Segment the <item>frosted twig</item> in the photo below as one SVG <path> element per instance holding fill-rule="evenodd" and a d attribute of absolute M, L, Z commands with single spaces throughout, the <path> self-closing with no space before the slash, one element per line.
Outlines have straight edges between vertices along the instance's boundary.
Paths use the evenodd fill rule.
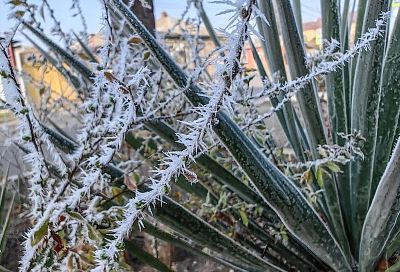
<path fill-rule="evenodd" d="M 283 98 L 281 100 L 274 108 L 267 112 L 248 122 L 243 128 L 245 129 L 262 121 L 281 109 L 285 103 L 289 101 L 292 97 L 306 86 L 317 76 L 326 74 L 340 69 L 349 61 L 362 52 L 369 50 L 371 41 L 372 42 L 384 34 L 385 29 L 387 22 L 390 17 L 390 13 L 383 13 L 380 18 L 376 22 L 376 26 L 365 32 L 355 45 L 345 53 L 337 55 L 334 60 L 328 61 L 323 61 L 311 69 L 311 72 L 307 75 L 285 83 L 272 83 L 272 86 L 259 94 L 248 99 L 260 98 L 265 95 L 269 96 L 273 95 L 275 96 L 283 94 Z"/>

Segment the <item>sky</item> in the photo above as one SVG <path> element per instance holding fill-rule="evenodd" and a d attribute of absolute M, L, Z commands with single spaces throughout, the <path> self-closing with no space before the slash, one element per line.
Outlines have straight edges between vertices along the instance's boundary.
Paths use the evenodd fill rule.
<path fill-rule="evenodd" d="M 80 19 L 77 17 L 73 17 L 74 11 L 70 10 L 72 0 L 48 0 L 48 1 L 54 9 L 56 18 L 61 22 L 62 28 L 64 30 L 73 30 L 77 32 L 83 28 Z M 89 32 L 92 33 L 98 32 L 101 28 L 101 22 L 102 8 L 99 0 L 81 0 L 80 3 L 88 25 Z M 160 17 L 161 12 L 166 11 L 171 16 L 179 18 L 185 8 L 185 0 L 154 0 L 155 14 L 156 18 Z M 205 9 L 208 13 L 210 19 L 215 27 L 222 28 L 226 26 L 228 17 L 227 15 L 216 15 L 227 7 L 221 4 L 212 3 L 213 0 L 204 0 Z M 320 16 L 320 0 L 309 0 L 305 1 L 302 1 L 303 13 L 303 21 L 309 21 L 314 20 Z M 0 0 L 0 33 L 6 31 L 14 24 L 7 19 L 8 8 L 7 4 L 8 0 Z M 41 0 L 30 0 L 29 3 L 41 3 Z M 196 12 L 192 9 L 190 15 L 194 17 Z"/>

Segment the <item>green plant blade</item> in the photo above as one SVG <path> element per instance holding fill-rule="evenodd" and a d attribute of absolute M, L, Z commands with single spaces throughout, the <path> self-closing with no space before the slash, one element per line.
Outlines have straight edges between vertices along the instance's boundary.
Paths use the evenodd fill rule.
<path fill-rule="evenodd" d="M 158 259 L 142 249 L 136 245 L 131 241 L 125 241 L 125 247 L 128 252 L 139 259 L 139 260 L 148 265 L 152 267 L 158 271 L 165 272 L 174 272 Z"/>
<path fill-rule="evenodd" d="M 294 14 L 298 31 L 300 34 L 300 38 L 303 42 L 304 39 L 303 34 L 303 27 L 302 16 L 302 12 L 301 1 L 299 0 L 293 0 L 292 2 L 293 6 Z"/>
<path fill-rule="evenodd" d="M 94 74 L 82 63 L 75 58 L 66 51 L 62 49 L 62 48 L 47 37 L 41 32 L 29 24 L 25 23 L 23 23 L 24 26 L 42 41 L 59 55 L 65 60 L 72 66 L 83 76 L 88 79 L 93 78 Z"/>
<path fill-rule="evenodd" d="M 360 244 L 360 251 L 359 262 L 361 271 L 372 271 L 375 265 L 390 240 L 400 229 L 395 229 L 400 213 L 400 140 L 396 146 L 390 160 L 379 184 L 376 193 L 366 217 L 362 232 Z"/>
<path fill-rule="evenodd" d="M 216 34 L 207 14 L 204 9 L 202 1 L 195 1 L 194 3 L 198 11 L 203 23 L 206 28 L 209 35 L 213 42 L 216 47 L 221 47 L 221 44 Z"/>
<path fill-rule="evenodd" d="M 16 195 L 17 194 L 13 193 L 10 201 L 9 202 L 7 212 L 4 217 L 1 218 L 2 221 L 1 224 L 2 227 L 0 235 L 0 255 L 1 257 L 1 253 L 4 251 L 6 240 L 7 240 L 6 237 L 7 233 L 9 230 L 9 226 L 11 215 L 12 212 L 14 207 L 14 203 Z M 0 211 L 1 213 L 1 209 Z"/>
<path fill-rule="evenodd" d="M 74 31 L 73 33 L 74 35 L 80 45 L 87 56 L 89 57 L 90 61 L 96 63 L 97 61 L 97 60 L 93 53 L 92 52 L 87 46 L 79 37 Z"/>
<path fill-rule="evenodd" d="M 400 62 L 400 46 L 399 42 L 400 36 L 400 16 L 397 16 L 393 29 L 390 45 L 389 45 L 385 59 L 381 80 L 381 96 L 379 106 L 379 115 L 376 140 L 373 178 L 372 183 L 370 200 L 372 200 L 381 177 L 384 171 L 391 154 L 396 134 L 396 130 L 399 123 L 400 109 L 399 105 L 400 101 L 400 90 L 399 86 L 400 82 L 400 70 L 398 69 Z"/>
<path fill-rule="evenodd" d="M 291 78 L 297 78 L 308 74 L 308 70 L 305 63 L 305 51 L 296 24 L 290 0 L 274 0 L 279 15 L 284 44 L 286 49 L 286 55 L 290 72 Z M 318 154 L 316 150 L 317 146 L 326 143 L 325 133 L 322 121 L 320 107 L 316 91 L 312 84 L 310 83 L 300 92 L 296 95 L 303 117 L 309 143 L 310 148 L 314 158 L 318 158 Z"/>
<path fill-rule="evenodd" d="M 383 64 L 385 45 L 385 37 L 381 36 L 371 43 L 368 51 L 364 52 L 358 56 L 354 78 L 351 120 L 352 131 L 360 131 L 365 140 L 361 146 L 364 155 L 364 159 L 359 158 L 354 162 L 351 163 L 351 194 L 354 225 L 352 226 L 356 249 L 355 255 L 358 254 L 357 249 L 358 241 L 363 223 L 368 210 L 371 192 L 373 169 L 378 118 L 378 111 L 380 95 L 380 80 Z M 379 1 L 368 1 L 363 29 L 363 31 L 375 26 L 375 22 L 383 12 L 388 11 L 388 0 L 381 0 Z"/>
<path fill-rule="evenodd" d="M 162 199 L 168 207 L 167 208 L 158 206 L 154 214 L 158 218 L 166 225 L 205 246 L 215 251 L 231 257 L 240 261 L 248 266 L 248 270 L 251 266 L 253 271 L 261 271 L 264 269 L 268 271 L 283 271 L 280 268 L 269 263 L 249 251 L 231 239 L 224 235 L 219 231 L 171 199 L 167 198 Z"/>
<path fill-rule="evenodd" d="M 250 178 L 264 199 L 275 211 L 289 230 L 311 250 L 329 265 L 333 268 L 340 270 L 350 270 L 350 267 L 340 247 L 327 228 L 296 186 L 289 180 L 267 159 L 256 149 L 251 141 L 245 136 L 240 128 L 222 111 L 217 114 L 218 123 L 213 128 L 216 133 Z M 185 94 L 194 105 L 207 104 L 207 100 L 202 94 L 202 90 L 192 83 L 188 87 L 188 78 L 179 67 L 159 45 L 154 38 L 132 12 L 119 0 L 110 0 L 111 8 L 117 10 L 126 18 L 128 23 L 132 26 L 164 68 L 179 87 L 187 87 Z M 169 208 L 162 211 L 169 211 Z"/>
<path fill-rule="evenodd" d="M 267 0 L 263 1 L 258 1 L 260 10 L 270 24 L 268 25 L 262 20 L 258 18 L 257 23 L 259 28 L 265 41 L 261 43 L 263 51 L 271 73 L 272 77 L 277 76 L 281 80 L 287 80 L 286 72 L 280 45 L 276 19 L 273 10 L 271 0 Z M 304 129 L 296 123 L 297 115 L 292 106 L 291 102 L 287 101 L 280 112 L 282 111 L 283 118 L 278 116 L 279 120 L 292 147 L 297 157 L 301 161 L 305 161 L 306 159 L 302 142 L 308 140 L 298 130 Z M 278 102 L 278 98 L 272 97 L 271 102 L 274 107 L 276 106 Z M 279 99 L 283 99 L 281 95 Z"/>
<path fill-rule="evenodd" d="M 343 133 L 347 133 L 347 121 L 345 95 L 343 91 L 342 72 L 340 70 L 325 76 L 325 86 L 328 97 L 328 104 L 333 143 L 343 146 L 345 141 L 338 135 L 339 132 Z M 336 176 L 332 176 L 334 177 L 325 181 L 324 180 L 325 194 L 326 201 L 329 209 L 330 216 L 332 220 L 331 224 L 338 240 L 341 244 L 347 255 L 351 256 L 351 252 L 344 224 L 340 202 L 338 186 L 338 182 L 345 183 L 339 185 L 341 189 L 348 189 L 348 180 L 344 179 L 338 180 Z M 322 29 L 324 41 L 334 39 L 340 42 L 340 35 L 339 16 L 340 12 L 339 7 L 339 2 L 335 0 L 321 0 L 322 20 Z M 340 191 L 341 194 L 344 194 L 344 206 L 346 207 L 350 203 L 349 192 Z M 338 47 L 336 51 L 341 51 Z"/>
<path fill-rule="evenodd" d="M 144 221 L 144 226 L 143 231 L 149 234 L 173 245 L 179 247 L 184 250 L 188 251 L 196 255 L 203 256 L 215 262 L 226 266 L 238 271 L 247 271 L 241 268 L 240 268 L 233 263 L 227 260 L 224 260 L 214 255 L 213 252 L 209 253 L 199 246 L 192 241 L 190 243 L 181 238 L 180 237 L 162 230 L 147 221 Z"/>

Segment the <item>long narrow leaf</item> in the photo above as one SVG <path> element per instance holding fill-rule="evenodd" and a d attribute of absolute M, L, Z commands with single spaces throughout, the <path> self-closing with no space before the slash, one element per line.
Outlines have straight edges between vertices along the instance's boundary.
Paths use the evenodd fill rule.
<path fill-rule="evenodd" d="M 295 78 L 307 75 L 308 71 L 305 61 L 305 54 L 304 47 L 300 38 L 300 34 L 297 28 L 290 0 L 274 0 L 275 5 L 276 4 L 281 24 L 282 33 L 285 46 L 287 59 L 291 77 Z M 318 154 L 316 150 L 317 146 L 326 143 L 326 138 L 321 116 L 321 112 L 319 102 L 316 91 L 312 84 L 310 83 L 296 96 L 303 116 L 310 147 L 314 158 L 318 158 Z"/>
<path fill-rule="evenodd" d="M 351 127 L 352 131 L 360 131 L 365 139 L 361 148 L 364 154 L 364 160 L 359 159 L 351 164 L 351 184 L 353 217 L 355 218 L 353 228 L 353 235 L 357 244 L 365 217 L 369 207 L 372 183 L 374 157 L 378 119 L 378 113 L 380 94 L 380 78 L 383 64 L 385 45 L 385 39 L 384 35 L 371 43 L 370 50 L 359 55 L 357 60 L 357 64 L 354 79 L 352 106 Z M 377 1 L 368 1 L 366 12 L 366 17 L 363 28 L 363 31 L 375 26 L 375 22 L 383 12 L 388 11 L 388 4 L 389 0 L 381 0 Z"/>
<path fill-rule="evenodd" d="M 345 95 L 343 91 L 342 72 L 340 70 L 325 76 L 325 87 L 328 97 L 329 114 L 331 123 L 332 138 L 334 143 L 341 145 L 344 145 L 344 141 L 337 133 L 347 133 L 347 125 L 346 106 Z M 330 215 L 332 219 L 332 225 L 337 237 L 349 257 L 350 255 L 350 247 L 346 233 L 340 203 L 338 187 L 343 190 L 339 191 L 343 195 L 344 207 L 347 207 L 350 202 L 350 190 L 348 180 L 344 178 L 340 179 L 341 184 L 337 184 L 338 180 L 335 175 L 332 179 L 329 179 L 324 182 L 326 200 L 329 207 Z M 323 26 L 322 28 L 324 40 L 335 40 L 340 41 L 340 37 L 339 16 L 340 12 L 339 7 L 339 2 L 336 0 L 321 0 L 322 20 Z M 340 52 L 340 47 L 335 50 Z"/>
<path fill-rule="evenodd" d="M 329 265 L 338 270 L 350 270 L 350 267 L 340 247 L 330 232 L 303 195 L 294 184 L 254 147 L 254 144 L 247 138 L 239 127 L 223 112 L 219 112 L 216 114 L 218 122 L 213 128 L 216 133 L 242 167 L 266 201 L 276 212 L 288 229 L 300 239 L 316 254 Z M 207 100 L 203 95 L 201 89 L 194 84 L 188 84 L 188 78 L 180 68 L 170 57 L 132 12 L 120 0 L 109 0 L 112 9 L 118 10 L 127 20 L 127 21 L 134 29 L 178 86 L 187 89 L 185 94 L 194 105 L 206 104 Z M 169 211 L 171 207 L 162 210 Z"/>
<path fill-rule="evenodd" d="M 371 192 L 371 201 L 374 195 L 377 185 L 384 171 L 392 150 L 397 128 L 399 122 L 400 110 L 399 104 L 400 102 L 400 90 L 399 86 L 400 82 L 400 70 L 398 69 L 400 61 L 400 46 L 399 42 L 400 36 L 400 16 L 398 16 L 393 27 L 393 31 L 390 44 L 386 55 L 381 80 L 381 95 L 379 107 L 379 117 L 377 129 L 375 152 L 375 162 Z"/>
<path fill-rule="evenodd" d="M 359 259 L 361 271 L 372 271 L 375 265 L 385 248 L 393 234 L 399 231 L 393 228 L 397 223 L 400 212 L 400 141 L 398 141 L 387 167 L 378 186 L 377 191 L 373 200 L 370 208 L 366 217 L 362 232 L 360 247 L 360 254 Z"/>
<path fill-rule="evenodd" d="M 125 241 L 125 246 L 127 251 L 131 254 L 138 258 L 139 260 L 153 268 L 159 271 L 164 272 L 171 272 L 173 271 L 169 268 L 157 258 L 153 256 L 136 245 L 131 241 Z"/>
<path fill-rule="evenodd" d="M 245 270 L 235 265 L 231 262 L 222 259 L 212 254 L 215 252 L 209 253 L 192 241 L 190 243 L 173 234 L 164 231 L 155 226 L 147 221 L 144 221 L 144 226 L 143 231 L 151 235 L 171 244 L 180 248 L 186 251 L 188 251 L 196 255 L 203 256 L 213 261 L 221 264 L 231 268 L 235 270 L 244 272 Z"/>

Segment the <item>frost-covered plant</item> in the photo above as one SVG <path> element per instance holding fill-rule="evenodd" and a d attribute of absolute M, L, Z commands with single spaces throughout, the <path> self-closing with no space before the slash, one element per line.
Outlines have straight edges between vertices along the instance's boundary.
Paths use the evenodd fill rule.
<path fill-rule="evenodd" d="M 96 51 L 86 45 L 88 37 L 86 23 L 78 0 L 73 0 L 73 4 L 83 23 L 83 33 L 71 35 L 63 30 L 48 1 L 43 1 L 40 10 L 49 13 L 54 33 L 59 36 L 65 49 L 44 34 L 36 6 L 26 1 L 13 1 L 15 14 L 26 37 L 36 36 L 50 51 L 32 41 L 45 59 L 42 64 L 54 67 L 76 91 L 77 100 L 61 96 L 53 100 L 49 87 L 33 79 L 22 70 L 18 74 L 12 69 L 7 50 L 10 38 L 1 43 L 0 71 L 6 99 L 3 103 L 17 116 L 20 126 L 15 142 L 25 154 L 24 158 L 30 170 L 29 200 L 33 225 L 26 235 L 20 270 L 70 270 L 119 271 L 129 269 L 123 253 L 132 254 L 160 271 L 171 271 L 169 267 L 132 243 L 135 233 L 141 231 L 239 271 L 373 271 L 384 262 L 390 272 L 397 270 L 398 246 L 399 145 L 394 142 L 399 136 L 399 72 L 396 66 L 400 48 L 396 42 L 400 34 L 400 19 L 390 18 L 389 1 L 359 1 L 359 10 L 365 10 L 367 15 L 359 13 L 355 43 L 349 47 L 349 25 L 339 17 L 347 18 L 348 5 L 341 9 L 337 0 L 321 1 L 325 44 L 320 53 L 307 57 L 296 23 L 299 12 L 293 12 L 290 1 L 253 0 L 215 1 L 227 5 L 232 16 L 226 28 L 216 34 L 200 1 L 187 1 L 188 7 L 175 27 L 182 28 L 189 7 L 197 10 L 196 20 L 186 20 L 188 29 L 182 29 L 183 42 L 192 47 L 182 67 L 171 57 L 166 44 L 152 35 L 130 10 L 135 1 L 109 0 L 102 2 L 104 10 L 103 46 Z M 71 111 L 58 113 L 73 116 L 79 131 L 70 136 L 52 121 L 49 115 L 59 104 Z M 30 105 L 20 86 L 18 75 L 45 93 L 40 107 Z M 202 21 L 216 47 L 212 52 L 202 52 L 200 33 Z M 249 71 L 242 62 L 245 49 L 251 48 L 257 67 L 257 71 Z M 319 93 L 326 93 L 328 98 L 328 125 L 323 122 Z M 270 127 L 270 118 L 276 115 L 282 130 Z M 396 20 L 392 36 L 387 35 L 388 19 Z M 265 63 L 253 43 L 256 38 L 262 46 Z M 321 90 L 314 82 L 316 77 L 325 79 Z M 263 84 L 258 88 L 253 82 L 257 76 Z M 282 50 L 279 33 L 284 41 Z"/>

